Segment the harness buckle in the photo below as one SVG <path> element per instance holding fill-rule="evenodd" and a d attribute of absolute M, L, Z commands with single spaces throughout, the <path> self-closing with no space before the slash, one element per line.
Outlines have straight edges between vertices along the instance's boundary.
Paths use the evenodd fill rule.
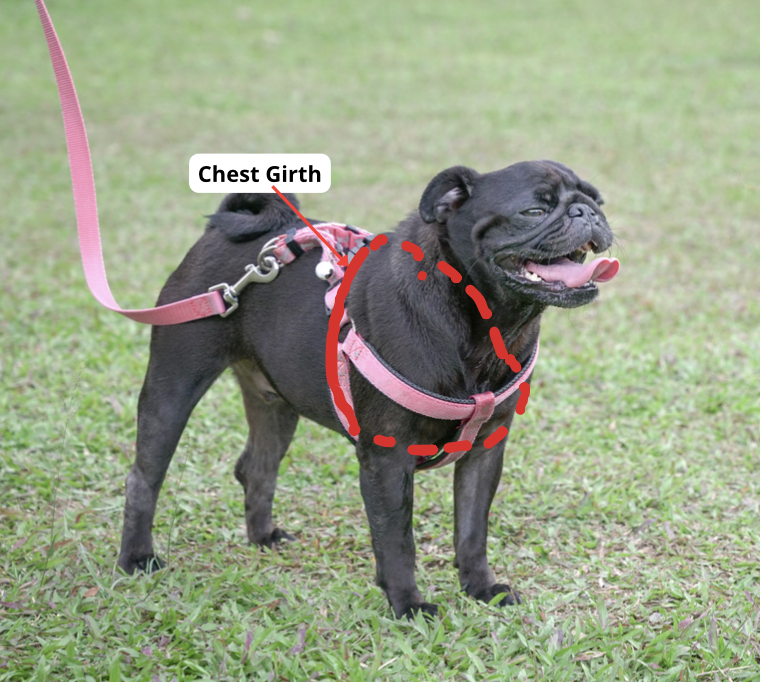
<path fill-rule="evenodd" d="M 225 312 L 220 314 L 220 317 L 227 317 L 239 307 L 239 294 L 249 283 L 267 283 L 273 281 L 279 273 L 280 267 L 280 263 L 274 256 L 266 255 L 262 257 L 263 253 L 259 258 L 259 265 L 250 264 L 246 265 L 246 274 L 233 285 L 222 283 L 210 287 L 208 291 L 221 290 L 223 299 L 231 306 Z"/>

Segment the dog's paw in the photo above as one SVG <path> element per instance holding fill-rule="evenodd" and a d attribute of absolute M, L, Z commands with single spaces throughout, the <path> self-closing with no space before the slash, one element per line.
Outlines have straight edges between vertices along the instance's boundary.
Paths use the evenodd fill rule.
<path fill-rule="evenodd" d="M 281 544 L 285 542 L 295 542 L 296 538 L 280 528 L 275 527 L 272 531 L 254 543 L 262 549 L 278 549 Z"/>
<path fill-rule="evenodd" d="M 124 567 L 125 572 L 131 575 L 136 571 L 148 574 L 154 573 L 166 567 L 166 563 L 161 558 L 153 554 L 151 554 L 131 561 L 127 567 Z"/>
<path fill-rule="evenodd" d="M 494 602 L 495 605 L 501 607 L 523 603 L 519 593 L 508 585 L 497 583 L 476 593 L 470 593 L 474 598 L 483 602 L 490 603 L 499 596 L 502 596 L 499 600 Z"/>
<path fill-rule="evenodd" d="M 420 604 L 408 607 L 400 614 L 399 618 L 406 618 L 409 620 L 413 620 L 415 616 L 418 612 L 421 612 L 424 618 L 431 621 L 435 619 L 439 614 L 439 610 L 437 606 L 426 602 Z"/>

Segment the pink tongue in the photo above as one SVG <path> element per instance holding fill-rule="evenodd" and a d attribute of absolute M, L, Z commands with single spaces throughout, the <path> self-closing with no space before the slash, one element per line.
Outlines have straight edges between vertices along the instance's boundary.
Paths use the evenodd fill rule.
<path fill-rule="evenodd" d="M 537 275 L 547 282 L 562 281 L 568 288 L 577 288 L 590 281 L 601 282 L 606 282 L 614 278 L 619 269 L 619 261 L 615 258 L 598 258 L 587 264 L 579 264 L 565 258 L 552 265 L 541 265 L 528 261 L 525 266 L 526 270 Z"/>

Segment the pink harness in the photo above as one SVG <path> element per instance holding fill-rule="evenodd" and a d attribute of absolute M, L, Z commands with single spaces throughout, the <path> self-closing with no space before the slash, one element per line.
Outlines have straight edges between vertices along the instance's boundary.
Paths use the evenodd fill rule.
<path fill-rule="evenodd" d="M 469 442 L 470 446 L 451 447 L 436 455 L 419 458 L 417 469 L 429 469 L 442 467 L 461 458 L 475 441 L 481 426 L 491 418 L 496 407 L 513 395 L 533 370 L 538 357 L 539 347 L 537 342 L 529 360 L 507 384 L 495 393 L 489 391 L 474 395 L 467 399 L 454 399 L 434 393 L 418 386 L 403 377 L 380 357 L 376 350 L 358 334 L 352 325 L 344 341 L 338 345 L 338 379 L 346 400 L 354 409 L 349 378 L 350 362 L 378 390 L 402 407 L 431 418 L 460 421 L 456 443 Z M 321 262 L 330 264 L 329 274 L 326 278 L 330 285 L 325 295 L 325 303 L 328 314 L 332 311 L 339 283 L 345 273 L 330 250 L 308 227 L 273 238 L 262 250 L 262 254 L 270 250 L 283 264 L 290 263 L 305 251 L 318 246 L 322 249 Z M 315 225 L 328 243 L 340 253 L 347 253 L 350 260 L 356 251 L 372 239 L 372 233 L 339 223 L 324 223 Z M 338 409 L 331 391 L 334 409 L 346 433 L 355 441 L 348 431 L 348 421 L 342 411 Z M 340 323 L 342 328 L 351 322 L 345 312 Z"/>

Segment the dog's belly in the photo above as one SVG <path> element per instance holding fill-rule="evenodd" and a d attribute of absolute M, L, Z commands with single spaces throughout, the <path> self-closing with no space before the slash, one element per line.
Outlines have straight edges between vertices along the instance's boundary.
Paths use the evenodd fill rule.
<path fill-rule="evenodd" d="M 247 360 L 261 372 L 261 390 L 275 392 L 299 414 L 335 431 L 342 432 L 332 406 L 325 370 L 326 340 L 329 319 L 326 313 L 324 298 L 327 284 L 315 276 L 314 269 L 319 260 L 319 254 L 316 250 L 283 267 L 280 275 L 272 283 L 253 288 L 250 300 L 240 307 Z"/>

